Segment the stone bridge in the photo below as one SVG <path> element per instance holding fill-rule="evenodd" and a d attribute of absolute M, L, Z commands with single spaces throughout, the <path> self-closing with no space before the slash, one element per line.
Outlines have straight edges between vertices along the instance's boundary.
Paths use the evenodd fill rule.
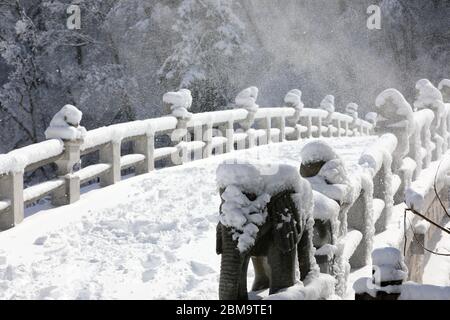
<path fill-rule="evenodd" d="M 125 174 L 143 175 L 151 173 L 156 167 L 163 172 L 165 167 L 183 166 L 198 160 L 236 154 L 246 149 L 270 148 L 270 145 L 300 144 L 319 139 L 339 147 L 340 140 L 348 143 L 339 151 L 345 160 L 345 155 L 351 153 L 353 158 L 351 174 L 359 183 L 346 211 L 345 221 L 339 241 L 345 245 L 342 254 L 352 270 L 371 265 L 371 251 L 378 246 L 406 247 L 406 259 L 412 280 L 420 283 L 423 271 L 424 248 L 413 239 L 420 239 L 425 245 L 439 230 L 412 213 L 406 212 L 407 223 L 403 224 L 405 209 L 412 208 L 440 225 L 446 216 L 441 201 L 448 208 L 448 173 L 450 169 L 449 147 L 450 143 L 450 80 L 443 80 L 437 89 L 427 79 L 417 82 L 417 96 L 412 107 L 400 92 L 390 88 L 380 94 L 375 104 L 375 109 L 364 120 L 358 117 L 357 105 L 349 104 L 344 113 L 335 112 L 334 97 L 328 95 L 318 108 L 304 108 L 300 91 L 294 90 L 286 94 L 283 107 L 263 108 L 256 104 L 258 90 L 252 86 L 239 94 L 233 106 L 227 110 L 198 114 L 188 113 L 190 105 L 183 92 L 168 93 L 164 98 L 169 116 L 108 126 L 85 132 L 79 137 L 58 136 L 58 130 L 48 132 L 48 140 L 0 155 L 0 230 L 7 230 L 23 222 L 26 210 L 40 199 L 50 196 L 53 206 L 71 205 L 79 200 L 81 191 L 92 182 L 104 187 L 118 183 Z M 54 165 L 57 173 L 55 178 L 28 186 L 24 186 L 24 175 L 47 165 Z M 83 159 L 89 155 L 98 162 L 84 166 Z M 162 147 L 156 147 L 161 138 L 170 141 Z M 356 156 L 352 151 L 351 141 L 355 141 Z"/>

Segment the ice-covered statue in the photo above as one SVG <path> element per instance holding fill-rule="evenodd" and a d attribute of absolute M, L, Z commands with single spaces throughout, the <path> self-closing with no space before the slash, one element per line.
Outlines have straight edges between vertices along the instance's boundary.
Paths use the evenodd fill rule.
<path fill-rule="evenodd" d="M 359 106 L 355 103 L 350 103 L 346 106 L 345 111 L 345 113 L 350 116 L 355 120 L 358 119 L 358 110 Z"/>
<path fill-rule="evenodd" d="M 327 118 L 324 122 L 325 125 L 331 124 L 331 119 L 332 115 L 335 111 L 335 97 L 332 95 L 328 95 L 321 101 L 320 105 L 320 109 L 327 111 L 329 114 Z"/>
<path fill-rule="evenodd" d="M 172 115 L 177 118 L 184 119 L 189 119 L 193 115 L 188 111 L 191 107 L 193 100 L 190 90 L 186 89 L 182 89 L 176 92 L 167 92 L 163 97 L 163 101 L 166 106 L 166 113 Z"/>
<path fill-rule="evenodd" d="M 77 140 L 83 140 L 86 134 L 86 129 L 80 125 L 82 117 L 82 112 L 72 105 L 65 105 L 52 119 L 49 126 L 45 132 L 46 139 L 59 139 L 72 141 Z"/>
<path fill-rule="evenodd" d="M 295 109 L 295 113 L 294 116 L 288 119 L 287 120 L 288 125 L 294 127 L 296 126 L 300 118 L 300 115 L 303 109 L 304 105 L 302 101 L 302 93 L 301 91 L 297 89 L 293 89 L 287 93 L 284 99 L 284 107 L 293 108 Z"/>
<path fill-rule="evenodd" d="M 249 130 L 253 124 L 256 113 L 260 107 L 256 102 L 258 95 L 259 91 L 257 87 L 252 86 L 242 91 L 236 96 L 235 101 L 235 107 L 237 108 L 244 109 L 248 111 L 248 115 L 246 120 L 240 122 L 241 127 L 245 130 Z"/>
<path fill-rule="evenodd" d="M 413 110 L 411 106 L 399 91 L 391 88 L 380 93 L 376 100 L 377 115 L 377 125 L 376 129 L 379 134 L 391 133 L 395 135 L 399 141 L 393 159 L 393 167 L 394 173 L 398 171 L 402 164 L 403 159 L 410 151 L 410 139 L 414 139 L 413 135 L 416 131 Z"/>

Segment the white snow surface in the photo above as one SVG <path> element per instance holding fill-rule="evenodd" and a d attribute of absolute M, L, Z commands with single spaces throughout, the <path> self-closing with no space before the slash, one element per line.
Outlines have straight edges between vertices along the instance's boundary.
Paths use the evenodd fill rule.
<path fill-rule="evenodd" d="M 226 159 L 235 158 L 274 160 L 299 166 L 301 148 L 305 142 L 286 142 L 214 157 L 177 167 L 169 168 L 125 180 L 115 185 L 82 194 L 81 200 L 71 205 L 41 211 L 29 217 L 21 224 L 10 230 L 0 233 L 0 261 L 5 261 L 0 266 L 0 299 L 217 299 L 220 257 L 215 255 L 215 237 L 221 199 L 217 189 L 216 172 L 218 165 Z M 328 140 L 348 165 L 350 173 L 356 168 L 362 149 L 376 141 L 376 137 L 334 138 Z M 253 275 L 252 267 L 249 268 L 249 282 Z"/>

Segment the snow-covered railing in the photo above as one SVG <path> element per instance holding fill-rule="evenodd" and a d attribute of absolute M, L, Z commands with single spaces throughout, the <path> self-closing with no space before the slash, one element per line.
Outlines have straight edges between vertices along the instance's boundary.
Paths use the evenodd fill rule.
<path fill-rule="evenodd" d="M 132 168 L 139 175 L 155 169 L 155 160 L 168 159 L 174 166 L 196 159 L 202 159 L 214 155 L 276 142 L 313 138 L 353 136 L 374 134 L 374 128 L 378 134 L 392 133 L 400 140 L 392 155 L 393 189 L 399 188 L 398 199 L 419 175 L 421 171 L 430 166 L 431 160 L 439 158 L 448 148 L 450 135 L 445 133 L 450 121 L 448 104 L 441 104 L 432 99 L 437 94 L 425 82 L 417 86 L 424 97 L 415 104 L 420 110 L 415 113 L 400 93 L 387 92 L 377 100 L 379 126 L 358 118 L 354 104 L 347 106 L 346 114 L 335 112 L 333 96 L 327 96 L 317 109 L 303 108 L 300 90 L 293 90 L 288 93 L 281 108 L 260 108 L 256 103 L 258 88 L 248 88 L 239 94 L 233 109 L 199 114 L 188 113 L 192 99 L 187 89 L 164 95 L 164 102 L 169 109 L 170 115 L 165 117 L 113 125 L 88 131 L 76 139 L 53 139 L 0 155 L 0 229 L 6 229 L 22 221 L 24 207 L 47 195 L 52 195 L 54 205 L 77 202 L 82 184 L 99 179 L 102 187 L 120 182 L 122 170 Z M 58 167 L 58 178 L 29 187 L 23 188 L 23 174 L 53 163 Z M 80 158 L 98 152 L 98 163 L 84 167 L 77 171 L 72 168 L 80 162 Z M 382 217 L 388 206 L 382 191 L 374 193 L 380 204 L 375 212 Z M 163 135 L 169 136 L 173 145 L 155 149 L 155 138 Z M 132 153 L 121 155 L 122 143 L 132 143 Z M 405 107 L 411 111 L 397 113 L 398 106 Z M 398 125 L 404 120 L 408 124 L 403 127 Z M 385 206 L 379 214 L 382 200 Z M 73 134 L 75 128 L 68 131 Z"/>
<path fill-rule="evenodd" d="M 256 104 L 257 88 L 249 88 L 241 93 L 236 99 L 235 109 L 197 114 L 188 113 L 192 99 L 188 90 L 170 93 L 164 95 L 164 103 L 169 107 L 171 115 L 165 117 L 118 124 L 87 131 L 78 126 L 81 120 L 81 114 L 74 106 L 65 106 L 55 117 L 47 133 L 49 137 L 56 138 L 35 144 L 0 155 L 0 230 L 5 230 L 21 222 L 24 217 L 24 208 L 42 198 L 51 195 L 53 205 L 63 205 L 78 201 L 80 194 L 80 186 L 90 182 L 99 180 L 102 187 L 114 184 L 120 181 L 122 172 L 133 167 L 136 174 L 142 174 L 154 170 L 156 160 L 169 159 L 173 166 L 219 154 L 289 140 L 318 137 L 337 137 L 354 135 L 351 127 L 354 119 L 347 115 L 332 111 L 303 108 L 298 92 L 294 90 L 294 104 L 287 104 L 280 108 L 260 108 Z M 57 178 L 24 188 L 24 174 L 54 163 L 57 168 Z M 98 163 L 75 170 L 83 157 L 98 152 Z M 172 145 L 161 148 L 155 148 L 155 138 L 164 135 L 171 137 Z M 373 131 L 372 124 L 359 119 L 358 134 L 367 135 Z M 132 153 L 122 155 L 122 147 L 124 143 L 132 143 Z"/>

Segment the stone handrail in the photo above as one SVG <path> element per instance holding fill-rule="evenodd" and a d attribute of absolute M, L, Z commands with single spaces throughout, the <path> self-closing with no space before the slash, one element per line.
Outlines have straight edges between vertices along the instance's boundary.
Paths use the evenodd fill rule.
<path fill-rule="evenodd" d="M 79 199 L 81 185 L 99 178 L 101 186 L 107 186 L 120 181 L 122 170 L 134 167 L 136 174 L 144 174 L 155 169 L 155 161 L 170 158 L 172 165 L 179 165 L 192 160 L 206 158 L 214 155 L 276 142 L 325 137 L 348 137 L 362 135 L 389 133 L 389 128 L 382 131 L 367 121 L 336 112 L 330 112 L 320 109 L 302 108 L 298 118 L 294 118 L 298 109 L 287 107 L 282 108 L 259 108 L 253 113 L 243 108 L 205 113 L 195 114 L 186 119 L 174 116 L 170 116 L 108 126 L 88 131 L 83 141 L 62 141 L 53 139 L 29 146 L 0 156 L 0 230 L 6 230 L 21 222 L 24 216 L 24 207 L 47 195 L 52 195 L 52 204 L 59 205 L 73 203 Z M 430 166 L 430 138 L 440 150 L 433 153 L 435 158 L 444 153 L 449 143 L 436 143 L 429 123 L 434 111 L 422 110 L 415 113 L 427 114 L 428 121 L 419 121 L 420 132 L 414 130 L 412 135 L 407 133 L 407 144 L 412 146 L 406 153 L 396 149 L 393 153 L 393 163 L 400 162 L 406 158 L 415 160 L 417 164 L 413 178 L 395 166 L 392 169 L 396 181 L 400 180 L 399 193 L 404 193 L 406 189 L 422 170 Z M 58 178 L 25 188 L 22 183 L 24 173 L 52 163 L 56 163 Z M 99 152 L 99 162 L 76 171 L 72 168 L 80 162 L 80 158 L 95 152 Z M 162 148 L 155 148 L 155 138 L 166 134 L 171 137 L 172 145 Z M 440 130 L 434 130 L 445 136 L 444 129 L 449 127 L 450 115 L 446 112 L 442 117 Z M 131 142 L 133 146 L 133 154 L 121 155 L 121 147 L 124 142 Z M 396 128 L 392 133 L 399 138 L 403 133 Z M 381 191 L 374 196 L 381 198 L 385 197 Z M 293 123 L 293 118 L 298 119 Z"/>
<path fill-rule="evenodd" d="M 170 159 L 173 165 L 179 165 L 192 160 L 192 154 L 196 155 L 195 160 L 209 157 L 214 154 L 225 153 L 271 143 L 325 136 L 330 137 L 352 136 L 350 129 L 353 118 L 336 112 L 331 115 L 332 123 L 326 127 L 321 124 L 329 115 L 325 110 L 304 108 L 300 113 L 300 121 L 295 128 L 290 128 L 286 122 L 295 115 L 296 109 L 284 107 L 282 108 L 259 108 L 253 118 L 253 127 L 247 130 L 234 128 L 248 118 L 249 112 L 244 109 L 238 109 L 195 114 L 187 120 L 170 116 L 113 125 L 88 131 L 82 141 L 65 141 L 53 139 L 32 145 L 0 155 L 0 230 L 6 230 L 21 222 L 24 218 L 24 207 L 48 195 L 52 195 L 52 204 L 57 205 L 65 205 L 80 200 L 80 185 L 99 179 L 102 187 L 117 183 L 121 178 L 121 170 L 134 168 L 136 174 L 145 174 L 155 169 L 155 160 Z M 57 178 L 24 188 L 24 174 L 50 164 L 57 164 Z M 99 162 L 75 171 L 74 166 L 79 163 L 81 158 L 95 152 L 99 153 Z M 171 147 L 155 148 L 155 137 L 169 135 L 173 143 Z M 360 135 L 369 135 L 373 130 L 373 125 L 361 119 L 361 124 L 357 129 Z M 121 155 L 121 147 L 124 142 L 133 142 L 133 154 Z M 298 129 L 297 135 L 291 134 Z"/>

